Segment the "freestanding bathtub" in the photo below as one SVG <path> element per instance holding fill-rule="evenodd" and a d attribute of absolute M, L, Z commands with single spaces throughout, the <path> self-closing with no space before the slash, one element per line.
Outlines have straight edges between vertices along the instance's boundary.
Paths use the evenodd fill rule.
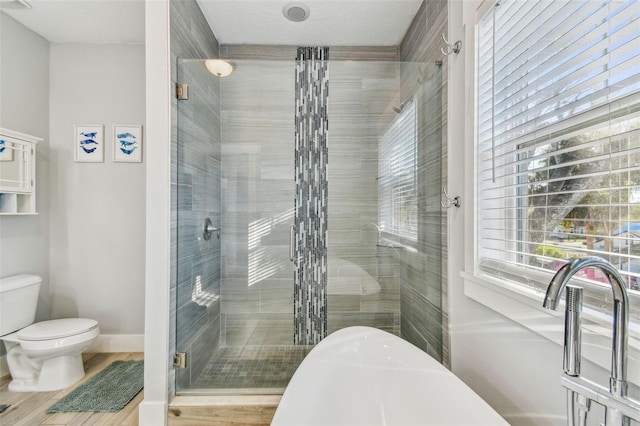
<path fill-rule="evenodd" d="M 316 346 L 303 361 L 292 378 L 283 395 L 272 422 L 272 426 L 373 426 L 377 425 L 398 426 L 421 425 L 509 425 L 491 407 L 458 378 L 435 360 L 413 345 L 392 334 L 371 327 L 349 327 L 333 333 Z"/>

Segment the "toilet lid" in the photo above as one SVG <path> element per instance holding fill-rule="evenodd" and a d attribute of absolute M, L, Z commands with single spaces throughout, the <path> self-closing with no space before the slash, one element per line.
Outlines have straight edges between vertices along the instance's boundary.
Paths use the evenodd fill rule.
<path fill-rule="evenodd" d="M 61 319 L 38 322 L 24 328 L 17 332 L 17 339 L 31 341 L 58 339 L 83 333 L 91 330 L 97 327 L 97 321 L 92 319 L 80 318 L 70 318 L 66 319 Z"/>

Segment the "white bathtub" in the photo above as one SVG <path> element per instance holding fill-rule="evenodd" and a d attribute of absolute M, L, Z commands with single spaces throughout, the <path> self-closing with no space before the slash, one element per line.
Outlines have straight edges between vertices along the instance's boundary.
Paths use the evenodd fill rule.
<path fill-rule="evenodd" d="M 350 327 L 331 334 L 313 349 L 304 360 L 292 378 L 284 393 L 273 419 L 272 426 L 351 426 L 467 425 L 508 425 L 493 409 L 458 378 L 436 361 L 414 346 L 394 335 L 369 327 Z"/>

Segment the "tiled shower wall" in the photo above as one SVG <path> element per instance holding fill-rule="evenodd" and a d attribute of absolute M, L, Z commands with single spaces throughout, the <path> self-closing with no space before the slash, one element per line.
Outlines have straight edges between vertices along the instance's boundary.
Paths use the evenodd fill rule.
<path fill-rule="evenodd" d="M 398 51 L 394 48 L 365 48 L 331 47 L 331 59 L 337 61 L 346 59 L 353 60 L 350 70 L 331 66 L 329 106 L 330 119 L 328 180 L 329 184 L 329 292 L 328 296 L 329 332 L 351 325 L 371 325 L 399 334 L 436 358 L 448 365 L 448 337 L 446 271 L 446 212 L 440 208 L 440 191 L 446 180 L 446 90 L 447 60 L 440 52 L 440 34 L 447 31 L 447 13 L 446 0 L 424 1 Z M 377 161 L 378 137 L 394 116 L 389 110 L 410 94 L 429 77 L 429 86 L 423 90 L 437 95 L 421 99 L 419 166 L 420 195 L 419 238 L 416 252 L 377 245 Z M 228 344 L 290 344 L 290 305 L 291 285 L 286 272 L 288 242 L 285 238 L 289 229 L 284 227 L 267 251 L 277 257 L 279 283 L 251 290 L 227 285 L 223 265 L 223 292 L 237 293 L 226 319 L 226 330 L 236 336 Z M 223 45 L 220 52 L 223 57 L 238 59 L 291 60 L 295 57 L 295 46 L 253 46 Z M 428 76 L 422 75 L 419 67 L 404 67 L 400 76 L 398 69 L 383 71 L 358 67 L 357 59 L 381 61 L 413 61 L 431 64 Z M 361 278 L 362 273 L 377 277 L 381 287 L 380 292 L 368 294 Z M 290 146 L 279 154 L 271 150 L 270 155 L 279 157 L 279 171 L 288 174 Z M 276 196 L 269 191 L 270 199 L 286 206 L 293 197 L 293 186 Z M 285 85 L 277 104 L 281 107 L 292 99 L 291 85 Z M 282 311 L 278 314 L 265 311 L 266 301 Z M 284 109 L 279 116 L 284 124 L 293 114 Z M 260 128 L 274 132 L 262 119 L 255 134 L 262 134 Z M 254 315 L 246 307 L 249 303 L 259 307 Z M 442 67 L 434 73 L 433 63 L 443 61 Z M 233 262 L 227 265 L 231 270 L 239 264 Z M 231 101 L 223 94 L 225 107 Z M 288 183 L 284 179 L 279 187 L 286 188 Z M 245 95 L 256 91 L 252 85 Z M 291 134 L 293 130 L 289 127 L 284 133 Z"/>
<path fill-rule="evenodd" d="M 293 267 L 289 259 L 289 227 L 293 223 L 294 181 L 294 92 L 295 46 L 248 46 L 222 45 L 222 57 L 233 58 L 238 64 L 233 74 L 222 81 L 223 176 L 222 343 L 230 346 L 288 344 L 293 343 Z M 329 185 L 328 286 L 329 332 L 350 325 L 368 325 L 399 333 L 399 278 L 390 249 L 377 246 L 377 153 L 379 136 L 395 114 L 388 112 L 398 103 L 399 67 L 394 61 L 372 67 L 356 61 L 329 64 L 329 148 L 328 179 Z M 397 61 L 397 48 L 360 48 L 330 47 L 330 57 L 335 60 L 350 59 Z M 367 285 L 372 278 L 380 283 L 380 292 Z M 277 62 L 267 59 L 286 59 Z"/>
<path fill-rule="evenodd" d="M 294 345 L 316 345 L 327 336 L 327 237 L 328 199 L 327 162 L 328 100 L 329 78 L 328 71 L 329 47 L 298 47 L 295 65 L 295 133 L 294 174 L 296 185 L 296 194 L 294 206 L 294 224 L 291 230 L 293 235 L 294 293 Z"/>
<path fill-rule="evenodd" d="M 178 67 L 178 59 L 217 58 L 219 53 L 219 45 L 195 0 L 170 1 L 171 33 L 171 78 L 173 83 L 177 83 L 179 78 L 190 83 L 190 99 L 185 101 L 172 100 L 172 213 L 171 276 L 170 296 L 171 300 L 170 324 L 177 324 L 177 330 L 170 326 L 170 361 L 177 350 L 189 353 L 188 369 L 178 370 L 169 365 L 170 396 L 175 393 L 174 375 L 177 371 L 177 389 L 186 388 L 197 376 L 208 360 L 211 349 L 218 345 L 220 322 L 219 308 L 220 264 L 220 243 L 215 236 L 208 241 L 201 239 L 204 217 L 210 217 L 216 226 L 220 221 L 220 163 L 221 157 L 218 79 L 209 74 L 200 63 Z"/>

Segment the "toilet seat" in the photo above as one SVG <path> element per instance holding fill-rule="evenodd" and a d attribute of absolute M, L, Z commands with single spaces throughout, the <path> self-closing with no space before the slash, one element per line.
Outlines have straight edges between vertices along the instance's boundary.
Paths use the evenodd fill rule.
<path fill-rule="evenodd" d="M 31 325 L 14 333 L 1 337 L 1 340 L 18 344 L 23 350 L 36 356 L 37 353 L 46 354 L 64 349 L 70 349 L 81 346 L 96 339 L 101 334 L 96 320 L 81 318 L 70 318 L 64 319 L 44 321 L 37 323 Z"/>
<path fill-rule="evenodd" d="M 16 336 L 22 341 L 38 341 L 58 339 L 79 335 L 97 328 L 98 324 L 96 320 L 83 318 L 68 318 L 64 319 L 60 319 L 44 321 L 32 324 L 18 331 Z"/>

